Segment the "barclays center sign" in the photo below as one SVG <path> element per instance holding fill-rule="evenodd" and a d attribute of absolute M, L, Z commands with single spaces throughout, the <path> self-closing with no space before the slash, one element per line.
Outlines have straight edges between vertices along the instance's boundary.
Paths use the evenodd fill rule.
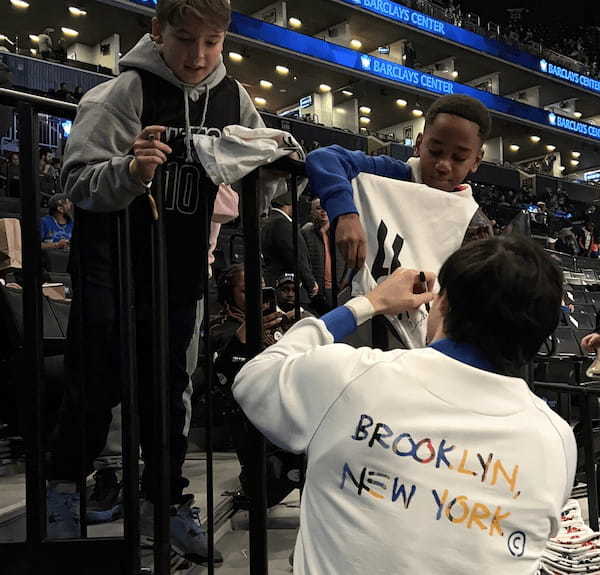
<path fill-rule="evenodd" d="M 566 69 L 545 60 L 546 59 L 541 59 L 539 65 L 540 71 L 544 73 L 574 84 L 577 84 L 587 89 L 600 92 L 600 81 L 574 71 Z"/>

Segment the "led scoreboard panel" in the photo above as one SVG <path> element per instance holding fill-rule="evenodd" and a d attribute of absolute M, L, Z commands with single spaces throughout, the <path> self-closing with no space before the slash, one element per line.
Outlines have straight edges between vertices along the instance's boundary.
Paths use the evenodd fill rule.
<path fill-rule="evenodd" d="M 479 99 L 492 111 L 600 141 L 600 127 L 563 116 L 497 95 L 409 68 L 382 58 L 370 55 L 268 23 L 233 11 L 230 33 L 347 69 L 415 88 L 433 94 L 465 94 Z M 531 55 L 514 50 L 505 45 L 442 21 L 437 20 L 389 0 L 339 0 L 344 2 L 462 44 L 470 46 L 482 51 L 535 69 L 570 82 L 600 92 L 600 82 L 574 72 L 570 72 Z M 153 9 L 158 0 L 110 0 L 111 4 L 144 6 Z"/>

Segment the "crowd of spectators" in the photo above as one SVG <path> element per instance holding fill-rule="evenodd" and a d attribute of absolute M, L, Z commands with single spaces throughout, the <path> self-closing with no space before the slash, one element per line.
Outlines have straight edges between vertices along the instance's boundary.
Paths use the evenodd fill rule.
<path fill-rule="evenodd" d="M 42 200 L 42 206 L 47 206 L 49 200 L 52 196 L 61 192 L 60 173 L 62 162 L 61 158 L 55 156 L 54 153 L 46 149 L 42 149 L 40 152 L 39 164 L 40 188 Z M 18 152 L 9 152 L 4 155 L 0 155 L 0 197 L 12 197 L 16 198 L 21 197 L 20 162 L 20 157 Z"/>
<path fill-rule="evenodd" d="M 482 22 L 478 15 L 464 10 L 457 0 L 448 0 L 437 2 L 429 0 L 404 0 L 403 4 L 436 18 L 445 20 L 457 26 L 469 29 L 479 34 L 501 40 L 520 49 L 563 65 L 571 64 L 578 72 L 599 78 L 600 70 L 600 45 L 598 41 L 599 30 L 595 26 L 582 25 L 577 28 L 560 23 L 549 26 L 536 21 L 529 17 L 526 9 L 515 11 L 510 15 L 508 9 L 503 22 Z M 564 62 L 561 57 L 571 58 L 572 62 Z"/>

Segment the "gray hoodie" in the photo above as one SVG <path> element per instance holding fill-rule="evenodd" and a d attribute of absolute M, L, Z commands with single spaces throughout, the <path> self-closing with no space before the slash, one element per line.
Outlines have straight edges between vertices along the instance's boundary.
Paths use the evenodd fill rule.
<path fill-rule="evenodd" d="M 191 132 L 189 128 L 188 98 L 195 102 L 206 92 L 205 117 L 211 89 L 218 85 L 227 74 L 222 59 L 214 71 L 196 86 L 181 83 L 165 63 L 155 43 L 147 33 L 120 62 L 120 76 L 94 87 L 82 98 L 65 152 L 65 159 L 61 177 L 64 190 L 75 204 L 84 209 L 97 212 L 110 212 L 125 209 L 134 198 L 148 191 L 146 186 L 130 174 L 129 165 L 133 157 L 131 152 L 134 141 L 142 130 L 141 119 L 143 108 L 142 80 L 136 69 L 147 71 L 182 89 L 182 104 L 186 112 L 186 147 L 190 158 Z M 256 110 L 247 91 L 238 82 L 240 98 L 240 124 L 250 128 L 264 127 L 264 122 Z"/>

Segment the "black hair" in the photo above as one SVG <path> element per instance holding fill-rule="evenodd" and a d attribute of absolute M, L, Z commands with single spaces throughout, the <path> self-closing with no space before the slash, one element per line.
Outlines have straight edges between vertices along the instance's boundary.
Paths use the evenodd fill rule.
<path fill-rule="evenodd" d="M 63 193 L 59 193 L 50 197 L 48 201 L 48 206 L 49 214 L 52 215 L 56 214 L 60 205 L 64 203 L 68 198 L 67 194 Z"/>
<path fill-rule="evenodd" d="M 501 373 L 514 375 L 535 356 L 544 341 L 555 329 L 558 324 L 563 287 L 562 272 L 542 248 L 524 236 L 516 235 L 500 236 L 470 243 L 453 254 L 443 265 L 438 277 L 442 294 L 447 297 L 448 307 L 444 320 L 445 334 L 453 341 L 476 345 Z"/>
<path fill-rule="evenodd" d="M 278 196 L 271 201 L 271 205 L 274 207 L 281 207 L 290 205 L 291 207 L 293 201 L 292 198 L 292 194 L 289 190 L 284 193 Z"/>
<path fill-rule="evenodd" d="M 233 287 L 236 285 L 235 280 L 236 275 L 240 274 L 244 274 L 244 264 L 234 264 L 223 271 L 219 276 L 217 283 L 217 296 L 218 300 L 221 305 L 229 304 L 233 304 Z"/>
<path fill-rule="evenodd" d="M 431 125 L 434 121 L 438 114 L 444 113 L 458 116 L 475 123 L 479 126 L 479 136 L 483 142 L 489 138 L 491 131 L 491 117 L 487 108 L 479 100 L 465 95 L 457 94 L 453 94 L 440 97 L 430 106 L 426 114 L 425 121 L 425 128 Z"/>

